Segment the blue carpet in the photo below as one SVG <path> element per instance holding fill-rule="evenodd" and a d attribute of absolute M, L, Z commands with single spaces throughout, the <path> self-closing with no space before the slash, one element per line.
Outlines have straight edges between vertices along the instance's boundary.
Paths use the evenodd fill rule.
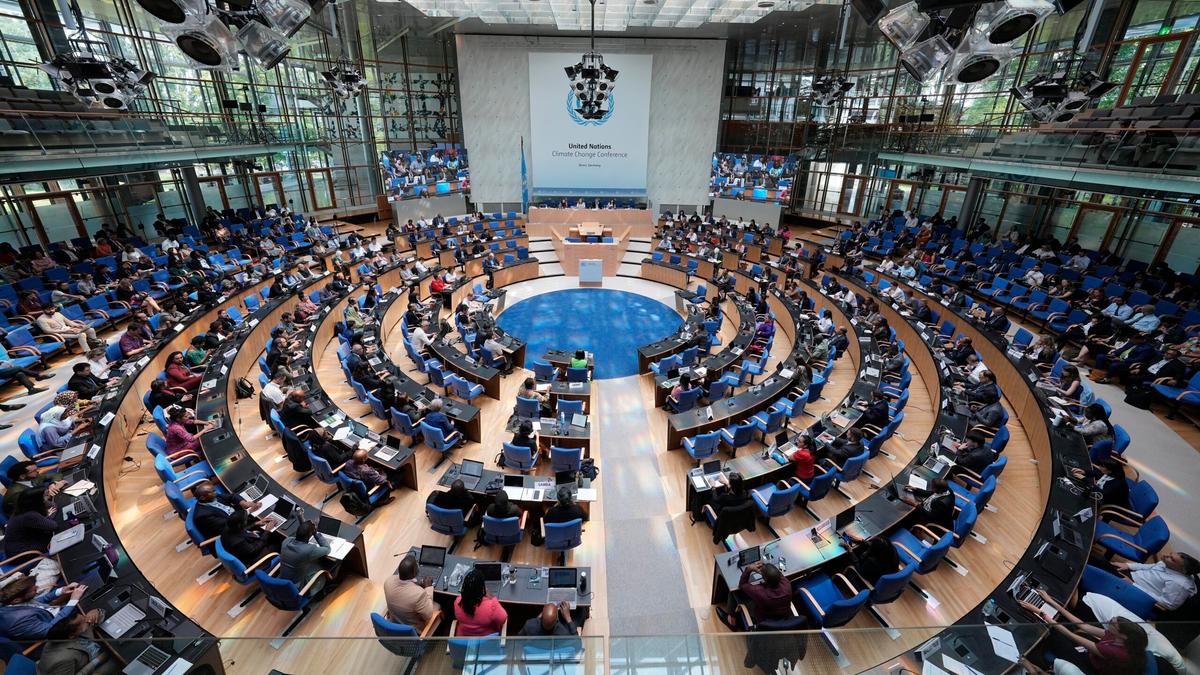
<path fill-rule="evenodd" d="M 584 349 L 595 353 L 595 379 L 617 378 L 637 374 L 637 350 L 639 346 L 655 341 L 675 331 L 684 322 L 677 312 L 660 302 L 632 293 L 614 290 L 585 288 L 550 292 L 519 302 L 508 308 L 498 317 L 497 322 L 503 330 L 528 342 L 526 360 L 539 358 L 550 349 L 576 350 Z"/>

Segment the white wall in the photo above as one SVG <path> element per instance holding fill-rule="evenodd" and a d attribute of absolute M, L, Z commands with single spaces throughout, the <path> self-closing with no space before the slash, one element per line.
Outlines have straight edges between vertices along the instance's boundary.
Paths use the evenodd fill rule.
<path fill-rule="evenodd" d="M 725 47 L 724 40 L 645 40 L 597 39 L 596 48 L 601 54 L 616 53 L 653 54 L 647 181 L 647 196 L 654 208 L 660 204 L 707 204 L 711 154 L 716 147 Z M 530 162 L 529 143 L 531 136 L 529 106 L 528 56 L 529 51 L 585 51 L 589 42 L 583 38 L 546 38 L 518 36 L 457 35 L 457 52 L 464 133 L 471 166 L 472 200 L 476 202 L 520 202 L 520 138 L 526 138 L 526 160 Z"/>

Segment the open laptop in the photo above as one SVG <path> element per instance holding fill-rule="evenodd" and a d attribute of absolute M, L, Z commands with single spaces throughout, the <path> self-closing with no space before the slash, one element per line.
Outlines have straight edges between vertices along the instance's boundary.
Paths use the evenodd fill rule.
<path fill-rule="evenodd" d="M 71 527 L 54 535 L 51 539 L 48 550 L 48 555 L 56 555 L 66 549 L 79 543 L 84 539 L 85 533 L 85 526 L 81 523 Z"/>
<path fill-rule="evenodd" d="M 445 562 L 447 551 L 446 547 L 430 546 L 421 546 L 418 556 L 419 574 L 423 576 L 437 577 L 441 575 Z"/>
<path fill-rule="evenodd" d="M 466 489 L 471 490 L 476 488 L 482 476 L 484 467 L 483 463 L 475 460 L 468 460 L 464 459 L 461 464 L 460 471 L 460 478 L 463 482 Z"/>
<path fill-rule="evenodd" d="M 290 518 L 295 508 L 295 504 L 287 499 L 279 499 L 275 504 L 272 511 L 262 516 L 265 521 L 268 530 L 273 531 L 283 526 Z"/>
<path fill-rule="evenodd" d="M 499 562 L 476 562 L 473 566 L 474 569 L 480 571 L 484 578 L 485 585 L 489 591 L 496 591 L 501 581 L 503 564 Z"/>
<path fill-rule="evenodd" d="M 577 568 L 559 567 L 549 567 L 547 602 L 556 604 L 566 601 L 572 610 L 576 608 L 578 596 L 578 572 Z"/>

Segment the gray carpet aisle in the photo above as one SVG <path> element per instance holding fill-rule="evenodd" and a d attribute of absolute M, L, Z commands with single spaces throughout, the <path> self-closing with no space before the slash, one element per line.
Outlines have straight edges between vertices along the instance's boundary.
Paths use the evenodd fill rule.
<path fill-rule="evenodd" d="M 638 376 L 598 381 L 598 394 L 601 398 L 599 429 L 601 442 L 599 450 L 606 538 L 607 599 L 611 634 L 621 636 L 694 634 L 698 629 L 683 580 L 678 551 L 671 528 L 666 501 L 659 479 L 660 473 L 648 428 L 649 420 L 642 406 Z"/>

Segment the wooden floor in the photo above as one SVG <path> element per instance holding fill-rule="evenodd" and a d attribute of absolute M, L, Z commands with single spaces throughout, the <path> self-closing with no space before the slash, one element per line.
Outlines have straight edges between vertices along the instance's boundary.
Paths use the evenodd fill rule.
<path fill-rule="evenodd" d="M 278 650 L 267 646 L 266 639 L 281 632 L 293 617 L 258 598 L 237 618 L 226 613 L 248 593 L 222 573 L 201 586 L 195 579 L 213 566 L 192 547 L 176 553 L 175 546 L 186 539 L 181 524 L 170 511 L 141 435 L 128 450 L 142 465 L 121 477 L 110 502 L 116 527 L 132 559 L 161 592 L 208 631 L 222 637 L 221 650 L 231 673 L 394 672 L 402 662 L 374 641 L 368 613 L 383 610 L 382 584 L 408 547 L 424 544 L 446 545 L 449 539 L 430 531 L 424 513 L 424 501 L 446 464 L 435 471 L 436 453 L 422 446 L 417 449 L 419 491 L 397 491 L 395 501 L 371 516 L 364 524 L 370 579 L 348 579 L 293 633 L 296 638 L 359 638 L 355 640 L 292 640 Z M 846 636 L 840 641 L 854 671 L 872 667 L 918 644 L 975 605 L 1007 574 L 1016 556 L 1028 546 L 1043 508 L 1030 446 L 1016 417 L 1010 423 L 1009 464 L 992 503 L 998 510 L 981 514 L 976 530 L 989 540 L 986 545 L 972 539 L 950 554 L 970 571 L 965 577 L 945 565 L 917 582 L 937 600 L 929 603 L 912 591 L 880 610 L 895 627 L 928 627 L 906 631 L 894 642 L 875 630 L 860 639 Z M 712 672 L 742 672 L 743 643 L 716 620 L 709 603 L 714 547 L 707 525 L 691 526 L 684 504 L 684 474 L 693 464 L 685 452 L 661 450 L 658 457 L 689 597 L 701 633 L 731 638 L 704 641 Z M 312 477 L 298 484 L 289 463 L 280 460 L 281 446 L 258 417 L 255 399 L 235 404 L 236 430 L 257 463 L 309 503 L 318 504 L 330 491 Z M 571 552 L 571 564 L 592 566 L 596 591 L 584 636 L 620 635 L 620 626 L 610 626 L 605 599 L 604 477 L 581 547 Z M 881 477 L 906 465 L 930 431 L 935 418 L 926 384 L 914 376 L 905 422 L 899 431 L 909 439 L 895 437 L 885 446 L 897 459 L 875 458 L 867 469 Z M 453 452 L 454 459 L 475 458 L 492 467 L 524 371 L 503 378 L 500 401 L 479 397 L 484 440 Z M 336 342 L 317 360 L 317 373 L 323 387 L 342 408 L 381 432 L 386 425 L 351 396 L 333 353 Z M 833 408 L 847 394 L 859 368 L 848 357 L 837 362 L 822 400 L 808 405 L 815 414 Z M 666 413 L 653 409 L 653 380 L 644 374 L 640 385 L 644 406 L 650 411 L 656 447 L 665 448 Z M 782 535 L 812 524 L 811 518 L 800 509 L 772 523 Z M 549 565 L 551 556 L 526 542 L 515 549 L 513 561 Z M 832 515 L 850 503 L 833 492 L 811 506 L 821 518 Z M 423 658 L 420 672 L 449 672 L 440 648 Z M 806 664 L 834 667 L 821 643 L 811 640 Z M 393 360 L 413 372 L 398 337 L 384 340 Z M 844 487 L 856 502 L 875 488 L 866 478 Z M 792 348 L 785 336 L 779 334 L 769 368 Z M 878 624 L 864 611 L 849 628 L 878 629 Z M 325 512 L 338 518 L 350 518 L 333 499 Z M 500 550 L 486 547 L 473 554 L 498 559 Z M 595 450 L 601 445 L 593 429 L 592 452 L 602 468 L 604 460 Z M 770 536 L 763 528 L 747 537 L 753 544 Z M 593 419 L 606 403 L 593 395 Z M 725 322 L 723 342 L 731 338 L 735 327 Z M 459 551 L 470 555 L 471 533 Z M 234 373 L 254 379 L 257 373 Z"/>

